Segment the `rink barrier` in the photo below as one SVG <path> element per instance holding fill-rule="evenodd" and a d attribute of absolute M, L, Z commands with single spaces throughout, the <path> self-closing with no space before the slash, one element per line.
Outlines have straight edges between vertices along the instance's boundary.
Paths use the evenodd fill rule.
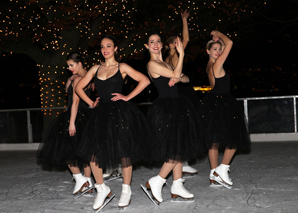
<path fill-rule="evenodd" d="M 249 131 L 252 142 L 267 142 L 298 141 L 297 126 L 297 96 L 273 96 L 271 97 L 262 97 L 240 98 L 236 100 L 240 102 L 247 120 L 247 127 Z M 0 110 L 0 150 L 37 150 L 42 138 L 43 131 L 47 128 L 51 120 L 53 120 L 56 115 L 61 113 L 67 109 L 66 107 L 54 107 L 50 108 L 36 108 Z M 145 102 L 136 104 L 145 113 L 152 103 L 153 102 Z M 45 120 L 49 121 L 46 125 L 44 121 Z"/>

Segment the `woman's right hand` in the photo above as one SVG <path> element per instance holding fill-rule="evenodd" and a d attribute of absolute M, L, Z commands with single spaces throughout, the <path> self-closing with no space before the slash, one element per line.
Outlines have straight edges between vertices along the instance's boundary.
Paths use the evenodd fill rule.
<path fill-rule="evenodd" d="M 99 103 L 99 101 L 100 97 L 97 97 L 95 101 L 91 107 L 92 109 L 96 107 Z"/>
<path fill-rule="evenodd" d="M 176 48 L 179 54 L 179 56 L 185 57 L 184 56 L 184 48 L 182 43 L 179 37 L 177 35 L 177 41 Z"/>
<path fill-rule="evenodd" d="M 216 30 L 214 30 L 209 34 L 212 36 L 212 40 L 216 42 L 218 41 L 220 37 L 219 38 L 219 34 L 220 32 Z"/>

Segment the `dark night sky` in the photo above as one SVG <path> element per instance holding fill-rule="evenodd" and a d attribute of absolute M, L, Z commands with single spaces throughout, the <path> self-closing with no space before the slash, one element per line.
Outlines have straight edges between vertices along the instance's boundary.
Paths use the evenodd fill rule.
<path fill-rule="evenodd" d="M 257 24 L 254 29 L 244 37 L 234 42 L 234 45 L 229 57 L 224 66 L 232 76 L 232 93 L 237 97 L 268 96 L 289 95 L 296 95 L 297 91 L 296 87 L 297 81 L 297 52 L 298 48 L 297 41 L 297 32 L 298 12 L 297 3 L 290 1 L 273 1 L 273 6 L 262 12 L 257 20 L 251 20 Z M 2 75 L 0 82 L 0 109 L 15 108 L 19 108 L 40 107 L 40 88 L 38 84 L 38 69 L 34 61 L 26 55 L 11 55 L 4 57 L 0 57 L 0 62 L 2 66 Z M 202 54 L 197 56 L 196 60 L 188 64 L 194 74 L 190 74 L 194 79 L 193 84 L 199 86 L 208 84 L 207 79 L 204 72 L 207 56 Z M 142 61 L 132 61 L 128 63 L 138 69 L 144 69 L 145 65 L 141 65 Z M 257 91 L 252 89 L 253 87 L 266 89 Z M 278 89 L 269 89 L 273 85 Z M 252 70 L 259 68 L 259 71 Z M 206 44 L 202 44 L 202 49 Z"/>

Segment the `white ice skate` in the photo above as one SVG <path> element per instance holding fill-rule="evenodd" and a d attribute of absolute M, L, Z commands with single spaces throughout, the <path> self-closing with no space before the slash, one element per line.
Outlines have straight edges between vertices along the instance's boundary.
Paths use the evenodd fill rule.
<path fill-rule="evenodd" d="M 105 185 L 105 183 L 101 184 L 95 184 L 95 187 L 97 191 L 97 193 L 96 197 L 94 201 L 93 208 L 94 210 L 98 210 L 95 212 L 99 212 L 102 209 L 113 199 L 115 195 L 112 195 L 112 193 L 109 187 Z"/>
<path fill-rule="evenodd" d="M 93 195 L 93 187 L 94 189 L 93 184 L 91 178 L 92 177 L 86 177 L 84 176 L 87 180 L 89 184 L 88 186 L 83 188 L 79 193 L 75 195 L 75 198 L 79 198 L 83 196 L 90 197 L 94 196 Z"/>
<path fill-rule="evenodd" d="M 104 180 L 107 182 L 112 181 L 117 179 L 122 178 L 122 169 L 120 164 L 119 167 L 115 169 L 107 169 L 105 173 L 103 175 Z"/>
<path fill-rule="evenodd" d="M 210 182 L 210 183 L 209 187 L 218 188 L 218 187 L 222 187 L 223 186 L 215 181 L 215 176 L 213 174 L 215 170 L 216 169 L 212 169 L 210 172 L 209 178 Z"/>
<path fill-rule="evenodd" d="M 190 177 L 198 174 L 197 170 L 189 165 L 187 161 L 185 161 L 184 163 L 183 161 L 182 174 L 183 176 Z"/>
<path fill-rule="evenodd" d="M 221 164 L 215 169 L 215 170 L 213 174 L 214 176 L 214 180 L 218 183 L 231 190 L 233 183 L 229 177 L 229 174 L 228 174 L 230 166 L 229 165 Z"/>
<path fill-rule="evenodd" d="M 179 179 L 173 181 L 173 183 L 171 187 L 171 196 L 173 199 L 171 200 L 175 202 L 180 201 L 187 201 L 194 202 L 194 195 L 186 190 L 183 184 L 184 179 L 179 178 Z M 179 199 L 179 197 L 181 198 L 183 199 Z"/>
<path fill-rule="evenodd" d="M 122 184 L 122 191 L 118 204 L 119 209 L 124 209 L 124 207 L 126 207 L 130 205 L 131 201 L 131 189 L 130 185 L 124 184 Z"/>
<path fill-rule="evenodd" d="M 73 195 L 76 196 L 80 193 L 84 192 L 84 187 L 86 191 L 89 187 L 89 183 L 86 177 L 85 177 L 80 173 L 78 174 L 73 174 L 73 179 L 74 179 L 76 183 L 73 191 Z"/>
<path fill-rule="evenodd" d="M 159 205 L 159 203 L 163 202 L 161 191 L 163 186 L 166 181 L 166 180 L 161 177 L 158 174 L 157 176 L 150 178 L 148 182 L 147 181 L 146 186 L 141 185 L 142 188 L 146 194 L 155 205 Z M 151 190 L 151 194 L 147 191 L 150 190 Z M 157 202 L 154 201 L 156 200 Z"/>

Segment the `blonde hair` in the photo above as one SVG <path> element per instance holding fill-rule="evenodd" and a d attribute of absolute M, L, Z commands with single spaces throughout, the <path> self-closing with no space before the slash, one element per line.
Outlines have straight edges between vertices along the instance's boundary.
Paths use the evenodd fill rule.
<path fill-rule="evenodd" d="M 206 45 L 206 49 L 210 50 L 213 45 L 213 44 L 217 43 L 221 45 L 222 47 L 222 43 L 218 41 L 217 41 L 212 40 L 208 41 Z"/>

